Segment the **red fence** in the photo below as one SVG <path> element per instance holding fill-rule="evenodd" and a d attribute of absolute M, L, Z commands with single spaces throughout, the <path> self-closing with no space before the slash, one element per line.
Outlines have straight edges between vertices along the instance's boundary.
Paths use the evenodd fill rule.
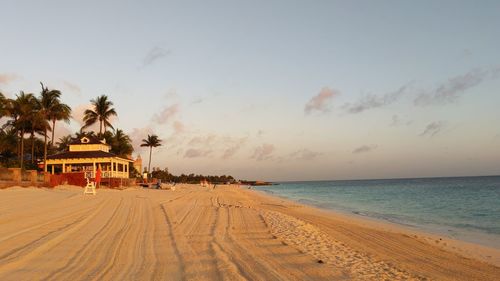
<path fill-rule="evenodd" d="M 84 172 L 79 173 L 65 173 L 58 175 L 50 175 L 51 179 L 50 178 L 50 183 L 51 187 L 63 184 L 68 184 L 73 185 L 80 186 L 84 187 L 87 183 Z M 105 186 L 111 188 L 115 188 L 125 186 L 135 185 L 135 180 L 128 179 L 114 178 L 101 178 L 101 186 Z"/>
<path fill-rule="evenodd" d="M 66 184 L 84 187 L 87 183 L 84 172 L 76 173 L 51 174 L 47 173 L 38 173 L 35 171 L 24 171 L 24 177 L 20 168 L 12 168 L 10 169 L 6 169 L 0 170 L 0 188 L 6 188 L 12 186 L 23 186 L 54 187 L 60 185 Z M 102 178 L 101 183 L 101 187 L 118 188 L 124 186 L 130 186 L 135 185 L 135 179 L 107 178 Z"/>
<path fill-rule="evenodd" d="M 53 187 L 64 184 L 74 185 L 84 187 L 86 184 L 86 180 L 83 172 L 79 173 L 67 173 L 50 175 L 50 186 Z"/>

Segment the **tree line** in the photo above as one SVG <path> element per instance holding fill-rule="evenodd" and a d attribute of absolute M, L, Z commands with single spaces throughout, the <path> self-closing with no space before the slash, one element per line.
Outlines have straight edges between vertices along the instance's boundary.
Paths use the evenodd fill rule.
<path fill-rule="evenodd" d="M 56 123 L 60 121 L 70 122 L 72 110 L 70 106 L 61 101 L 62 93 L 58 89 L 50 89 L 41 83 L 41 92 L 37 95 L 22 91 L 11 99 L 7 98 L 0 91 L 0 119 L 7 118 L 6 122 L 0 127 L 0 166 L 37 169 L 40 162 L 46 163 L 47 155 L 66 152 L 70 143 L 76 139 L 80 139 L 85 136 L 94 136 L 105 140 L 110 147 L 110 152 L 121 157 L 130 158 L 134 150 L 131 139 L 123 130 L 113 128 L 110 118 L 118 115 L 112 103 L 105 94 L 90 100 L 91 107 L 84 111 L 83 125 L 79 131 L 59 138 L 59 140 L 55 140 Z M 152 149 L 162 145 L 162 141 L 157 135 L 153 134 L 142 140 L 141 147 L 149 147 L 149 159 L 147 169 L 148 174 L 152 177 L 170 182 L 197 183 L 204 180 L 214 183 L 236 182 L 232 176 L 209 176 L 191 174 L 187 175 L 183 174 L 176 176 L 169 173 L 167 168 L 163 170 L 157 169 L 151 170 Z M 130 166 L 131 177 L 141 177 L 140 171 L 136 171 Z M 99 124 L 99 132 L 86 130 L 95 124 Z M 26 146 L 31 147 L 30 151 L 26 151 Z"/>
<path fill-rule="evenodd" d="M 71 115 L 71 109 L 68 105 L 61 102 L 61 92 L 54 89 L 50 90 L 41 83 L 41 92 L 37 97 L 32 93 L 26 93 L 22 91 L 13 99 L 8 99 L 0 92 L 0 118 L 7 117 L 7 122 L 0 128 L 0 158 L 3 164 L 17 164 L 20 168 L 24 168 L 25 160 L 29 160 L 31 167 L 36 166 L 36 160 L 35 153 L 43 151 L 43 158 L 45 162 L 48 151 L 48 147 L 54 146 L 54 138 L 56 122 L 61 121 L 69 122 Z M 31 150 L 29 159 L 26 159 L 25 150 L 25 142 L 29 143 Z M 36 136 L 43 136 L 43 144 Z M 52 136 L 48 144 L 49 131 Z M 28 141 L 25 140 L 26 135 L 29 135 Z"/>
<path fill-rule="evenodd" d="M 236 182 L 235 178 L 229 175 L 215 176 L 212 175 L 190 174 L 189 175 L 183 174 L 176 176 L 170 173 L 167 168 L 163 169 L 155 168 L 151 173 L 153 178 L 159 179 L 163 182 L 187 183 L 194 184 L 198 184 L 202 181 L 207 181 L 213 184 L 217 184 L 234 183 Z"/>
<path fill-rule="evenodd" d="M 0 119 L 4 119 L 0 128 L 0 166 L 36 169 L 39 162 L 46 163 L 47 155 L 65 152 L 71 142 L 75 139 L 93 135 L 99 138 L 104 138 L 110 146 L 110 152 L 122 157 L 130 157 L 134 150 L 130 137 L 120 129 L 115 129 L 110 120 L 112 116 L 117 116 L 117 112 L 113 106 L 113 102 L 109 100 L 107 96 L 103 95 L 91 100 L 91 107 L 84 112 L 82 128 L 78 132 L 61 137 L 57 142 L 55 138 L 56 122 L 63 121 L 69 123 L 72 111 L 70 106 L 61 101 L 62 92 L 58 90 L 49 88 L 40 83 L 42 89 L 38 95 L 21 91 L 12 100 L 0 92 Z M 149 135 L 143 141 L 141 146 L 150 147 L 150 156 L 148 170 L 150 166 L 152 149 L 161 145 L 161 140 L 155 135 Z M 91 126 L 99 123 L 99 132 L 85 131 Z M 30 146 L 30 150 L 26 152 L 26 146 Z"/>

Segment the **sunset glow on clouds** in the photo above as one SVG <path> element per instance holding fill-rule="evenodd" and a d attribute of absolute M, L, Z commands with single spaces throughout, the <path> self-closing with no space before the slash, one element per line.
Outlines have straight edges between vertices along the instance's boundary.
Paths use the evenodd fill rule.
<path fill-rule="evenodd" d="M 147 160 L 148 150 L 138 145 L 149 134 L 158 134 L 164 144 L 155 150 L 152 165 L 179 173 L 230 174 L 239 178 L 275 180 L 340 179 L 500 174 L 500 110 L 500 67 L 499 4 L 494 2 L 488 7 L 466 2 L 454 2 L 455 10 L 443 9 L 440 2 L 383 4 L 370 2 L 289 2 L 274 1 L 262 3 L 200 2 L 196 5 L 185 3 L 147 5 L 138 2 L 125 7 L 119 2 L 88 2 L 77 4 L 33 2 L 4 4 L 0 25 L 11 27 L 3 31 L 0 49 L 0 89 L 6 96 L 13 97 L 21 90 L 38 93 L 42 82 L 63 92 L 63 100 L 73 108 L 73 119 L 70 125 L 59 124 L 58 136 L 79 130 L 83 113 L 93 98 L 106 93 L 113 102 L 119 116 L 112 120 L 113 126 L 129 133 L 137 153 Z M 50 24 L 42 17 L 56 11 L 59 19 L 57 24 Z M 479 20 L 473 13 L 481 13 Z"/>

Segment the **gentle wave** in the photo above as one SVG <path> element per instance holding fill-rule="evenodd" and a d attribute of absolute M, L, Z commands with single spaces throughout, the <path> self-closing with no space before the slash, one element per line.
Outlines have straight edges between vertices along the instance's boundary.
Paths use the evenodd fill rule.
<path fill-rule="evenodd" d="M 500 176 L 488 177 L 433 178 L 421 179 L 356 180 L 352 181 L 283 182 L 278 185 L 258 187 L 257 189 L 282 197 L 294 200 L 301 203 L 387 221 L 413 227 L 417 227 L 425 229 L 439 229 L 446 233 L 452 233 L 459 238 L 461 233 L 467 233 L 467 237 L 471 237 L 471 232 L 494 235 L 493 240 L 498 241 L 498 249 L 500 245 Z"/>

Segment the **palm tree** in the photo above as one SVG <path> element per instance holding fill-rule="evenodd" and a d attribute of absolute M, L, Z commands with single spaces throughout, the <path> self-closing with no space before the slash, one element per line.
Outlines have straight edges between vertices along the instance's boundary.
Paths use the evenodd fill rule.
<path fill-rule="evenodd" d="M 148 135 L 147 139 L 143 139 L 142 141 L 143 143 L 139 146 L 144 147 L 150 147 L 150 151 L 148 167 L 148 172 L 149 174 L 151 170 L 150 169 L 151 160 L 152 148 L 155 147 L 161 146 L 161 140 L 157 137 L 159 136 L 152 134 L 154 135 Z"/>
<path fill-rule="evenodd" d="M 75 137 L 76 139 L 80 139 L 84 137 L 96 137 L 94 132 L 93 131 L 89 132 L 85 132 L 81 130 L 76 132 L 75 133 Z"/>
<path fill-rule="evenodd" d="M 17 131 L 15 128 L 11 127 L 11 128 L 6 130 L 0 129 L 0 154 L 6 158 L 4 158 L 7 162 L 7 166 L 8 164 L 8 159 L 15 155 L 15 152 L 17 148 L 18 139 L 17 134 L 18 136 Z"/>
<path fill-rule="evenodd" d="M 59 141 L 56 143 L 58 146 L 57 151 L 60 152 L 68 151 L 67 150 L 68 148 L 70 143 L 73 141 L 72 135 L 71 134 L 60 138 L 59 137 Z"/>
<path fill-rule="evenodd" d="M 8 152 L 13 155 L 17 146 L 17 132 L 14 128 L 10 128 L 10 129 L 3 130 L 5 129 L 0 129 L 0 153 Z"/>
<path fill-rule="evenodd" d="M 6 111 L 7 100 L 4 95 L 0 92 L 0 118 L 1 118 L 6 115 L 7 112 Z"/>
<path fill-rule="evenodd" d="M 47 130 L 50 130 L 50 126 L 48 121 L 44 117 L 43 111 L 41 109 L 40 101 L 35 98 L 33 102 L 33 106 L 29 121 L 30 125 L 29 129 L 31 144 L 31 163 L 34 164 L 35 138 L 35 133 L 42 135 L 46 138 Z M 45 146 L 44 149 L 45 152 Z"/>
<path fill-rule="evenodd" d="M 112 108 L 113 102 L 109 101 L 107 95 L 103 95 L 96 98 L 97 99 L 92 99 L 91 102 L 93 109 L 89 109 L 85 110 L 83 120 L 85 124 L 82 129 L 86 128 L 98 122 L 99 122 L 100 128 L 99 132 L 99 136 L 103 134 L 102 130 L 104 125 L 104 129 L 106 132 L 106 127 L 109 127 L 113 129 L 113 127 L 109 121 L 111 116 L 118 116 L 114 108 Z"/>
<path fill-rule="evenodd" d="M 111 152 L 123 157 L 126 157 L 132 154 L 133 150 L 130 137 L 123 132 L 122 130 L 118 129 L 117 129 L 112 137 L 110 142 L 111 148 Z"/>
<path fill-rule="evenodd" d="M 3 129 L 8 128 L 9 128 L 11 132 L 15 132 L 16 140 L 16 155 L 19 155 L 19 149 L 20 147 L 18 142 L 17 141 L 18 135 L 18 131 L 16 127 L 15 127 L 17 120 L 19 117 L 18 107 L 16 103 L 13 99 L 5 99 L 5 101 L 3 104 L 3 115 L 11 118 L 11 120 L 9 120 L 3 125 Z"/>
<path fill-rule="evenodd" d="M 41 81 L 42 91 L 40 95 L 40 102 L 44 110 L 45 117 L 48 121 L 52 121 L 52 128 L 51 146 L 55 145 L 54 144 L 55 125 L 56 121 L 64 121 L 68 123 L 70 121 L 71 113 L 71 108 L 65 104 L 60 101 L 61 92 L 55 89 L 51 90 L 44 86 Z"/>
<path fill-rule="evenodd" d="M 20 166 L 21 170 L 23 167 L 24 157 L 24 136 L 27 129 L 30 125 L 30 121 L 33 117 L 33 112 L 36 106 L 36 98 L 31 94 L 27 94 L 21 91 L 19 95 L 16 95 L 16 99 L 12 101 L 12 107 L 9 109 L 12 116 L 14 116 L 14 126 L 20 133 L 20 148 L 18 156 L 19 156 Z"/>
<path fill-rule="evenodd" d="M 71 108 L 67 105 L 63 103 L 57 102 L 54 107 L 54 112 L 51 113 L 53 114 L 49 114 L 49 118 L 52 122 L 52 131 L 51 146 L 55 145 L 54 144 L 54 140 L 55 128 L 56 121 L 63 121 L 67 123 L 71 122 L 70 121 L 71 115 Z"/>
<path fill-rule="evenodd" d="M 52 130 L 52 134 L 51 145 L 53 144 L 55 121 L 59 115 L 58 111 L 63 110 L 68 110 L 64 108 L 67 107 L 69 110 L 68 115 L 71 111 L 67 105 L 61 104 L 59 100 L 61 95 L 61 92 L 57 90 L 50 90 L 46 87 L 40 82 L 42 89 L 39 99 L 40 107 L 41 114 L 43 115 L 43 119 L 48 121 L 53 120 L 53 125 L 51 129 L 49 125 L 44 128 L 44 167 L 46 167 L 47 147 L 47 138 L 48 136 L 47 131 Z M 69 116 L 67 119 L 69 120 Z"/>

